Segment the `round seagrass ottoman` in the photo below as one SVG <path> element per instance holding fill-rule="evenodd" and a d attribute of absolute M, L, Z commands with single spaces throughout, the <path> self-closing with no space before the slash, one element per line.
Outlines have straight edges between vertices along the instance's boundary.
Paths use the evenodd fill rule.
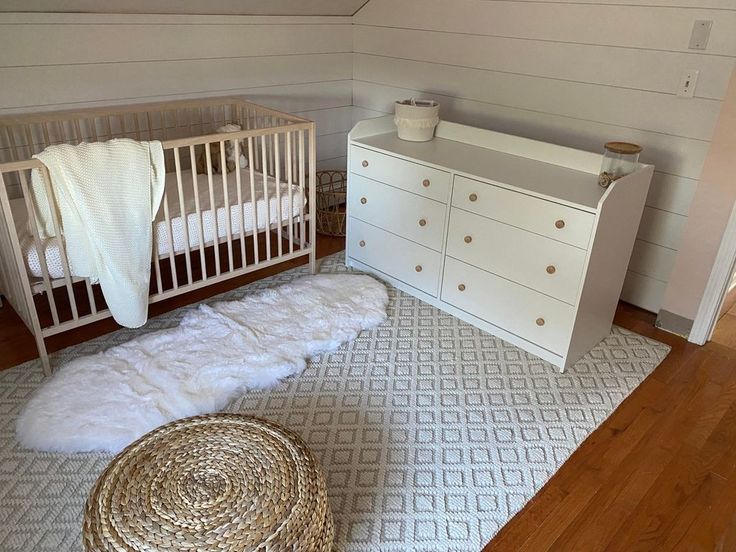
<path fill-rule="evenodd" d="M 271 422 L 237 414 L 214 414 L 183 419 L 157 428 L 123 450 L 99 477 L 90 494 L 84 514 L 83 541 L 87 551 L 291 551 L 331 551 L 334 532 L 333 518 L 327 501 L 325 479 L 314 457 L 298 435 Z"/>

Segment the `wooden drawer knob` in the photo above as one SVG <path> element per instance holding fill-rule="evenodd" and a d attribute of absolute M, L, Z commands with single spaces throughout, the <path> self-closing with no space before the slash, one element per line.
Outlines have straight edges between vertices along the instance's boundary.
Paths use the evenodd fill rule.
<path fill-rule="evenodd" d="M 464 284 L 459 284 L 458 286 L 458 290 L 461 292 L 465 291 L 466 287 Z"/>
<path fill-rule="evenodd" d="M 417 272 L 421 272 L 423 269 L 421 265 L 417 265 L 415 268 L 416 273 Z"/>
<path fill-rule="evenodd" d="M 556 271 L 556 267 L 552 265 L 550 265 L 546 267 L 546 272 L 549 274 L 554 274 Z"/>
<path fill-rule="evenodd" d="M 362 162 L 362 166 L 364 167 L 368 167 L 369 163 L 367 160 L 363 160 Z"/>
<path fill-rule="evenodd" d="M 419 221 L 419 225 L 423 227 L 426 226 L 427 222 L 426 219 L 420 219 Z"/>
<path fill-rule="evenodd" d="M 555 222 L 555 226 L 557 229 L 561 229 L 565 227 L 565 223 L 564 220 L 560 219 Z"/>
<path fill-rule="evenodd" d="M 536 320 L 536 324 L 539 326 L 544 326 L 545 324 L 545 320 L 542 318 L 537 318 Z"/>
<path fill-rule="evenodd" d="M 467 234 L 464 238 L 464 242 L 468 244 L 472 242 L 472 237 L 468 235 Z"/>
<path fill-rule="evenodd" d="M 367 199 L 364 197 L 363 196 L 360 200 L 361 204 L 365 204 L 367 203 Z"/>
<path fill-rule="evenodd" d="M 422 183 L 422 184 L 425 188 L 430 186 L 430 180 L 428 179 L 424 179 Z"/>
<path fill-rule="evenodd" d="M 364 240 L 360 240 L 359 245 L 361 247 L 365 247 L 366 243 Z"/>
<path fill-rule="evenodd" d="M 469 195 L 469 199 L 471 202 L 475 202 L 478 198 L 477 194 L 476 193 L 472 193 Z"/>

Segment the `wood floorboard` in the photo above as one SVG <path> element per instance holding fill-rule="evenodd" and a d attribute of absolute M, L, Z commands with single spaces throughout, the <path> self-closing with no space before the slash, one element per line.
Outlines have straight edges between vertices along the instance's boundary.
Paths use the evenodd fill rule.
<path fill-rule="evenodd" d="M 540 491 L 499 533 L 485 548 L 484 552 L 528 550 L 585 551 L 736 551 L 736 418 L 736 350 L 717 342 L 699 347 L 655 328 L 653 315 L 622 303 L 619 307 L 615 323 L 668 344 L 674 348 L 666 359 L 578 449 Z M 565 510 L 571 504 L 573 512 Z"/>
<path fill-rule="evenodd" d="M 655 315 L 621 302 L 614 323 L 672 346 L 672 351 L 659 367 L 589 436 L 539 492 L 484 548 L 484 552 L 509 551 L 666 551 L 696 552 L 701 551 L 736 552 L 736 312 L 726 312 L 734 324 L 715 332 L 719 338 L 701 348 L 654 327 Z M 0 370 L 37 357 L 33 337 L 7 304 L 0 311 Z M 305 262 L 302 258 L 151 306 L 151 317 L 251 282 Z M 48 339 L 48 347 L 51 352 L 117 329 L 113 321 L 107 320 Z M 318 257 L 343 249 L 343 239 L 318 237 Z"/>
<path fill-rule="evenodd" d="M 736 316 L 730 310 L 719 319 L 712 337 L 712 341 L 731 348 L 736 348 Z"/>

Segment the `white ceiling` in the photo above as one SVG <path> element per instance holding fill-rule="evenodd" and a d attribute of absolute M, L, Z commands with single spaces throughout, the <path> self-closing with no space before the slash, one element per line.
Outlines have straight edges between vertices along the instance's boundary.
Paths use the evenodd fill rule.
<path fill-rule="evenodd" d="M 263 15 L 353 15 L 367 0 L 103 0 L 0 0 L 0 12 L 91 13 L 182 14 Z"/>

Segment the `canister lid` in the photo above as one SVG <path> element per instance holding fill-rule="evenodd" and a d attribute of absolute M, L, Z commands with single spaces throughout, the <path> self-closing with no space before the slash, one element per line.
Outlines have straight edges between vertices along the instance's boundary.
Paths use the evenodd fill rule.
<path fill-rule="evenodd" d="M 630 155 L 637 154 L 641 152 L 643 148 L 637 144 L 622 142 L 613 141 L 605 144 L 605 149 L 610 151 L 614 153 L 621 154 Z"/>

